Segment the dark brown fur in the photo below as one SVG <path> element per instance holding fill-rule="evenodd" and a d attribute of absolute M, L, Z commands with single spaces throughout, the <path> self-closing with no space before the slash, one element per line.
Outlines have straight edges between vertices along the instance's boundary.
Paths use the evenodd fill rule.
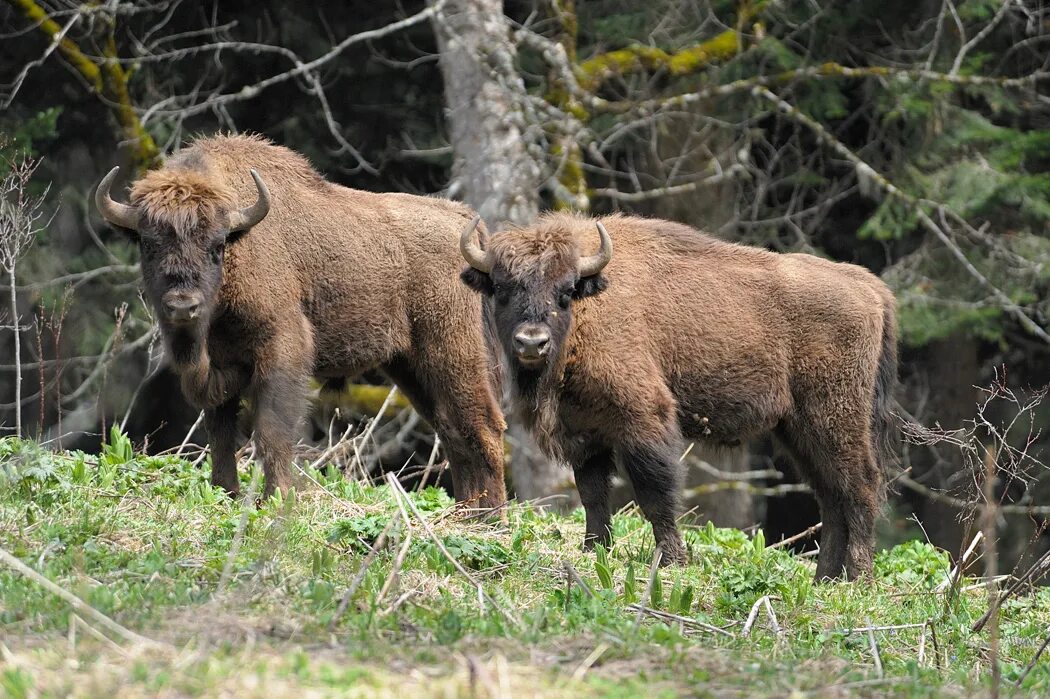
<path fill-rule="evenodd" d="M 438 432 L 451 460 L 457 499 L 475 508 L 499 507 L 505 500 L 502 461 L 503 422 L 489 370 L 481 323 L 481 305 L 456 279 L 461 263 L 455 248 L 457 236 L 472 214 L 466 206 L 440 199 L 398 194 L 375 194 L 348 189 L 323 180 L 300 155 L 256 137 L 223 136 L 200 139 L 171 157 L 163 169 L 145 175 L 132 189 L 131 201 L 141 214 L 139 229 L 146 293 L 155 307 L 165 293 L 180 289 L 203 292 L 206 307 L 197 326 L 160 324 L 188 400 L 204 410 L 213 453 L 213 482 L 236 494 L 236 416 L 243 397 L 253 407 L 257 457 L 263 462 L 267 493 L 289 487 L 294 429 L 304 412 L 306 385 L 311 374 L 322 380 L 353 376 L 377 366 L 388 374 Z M 257 170 L 270 191 L 272 203 L 268 216 L 249 231 L 224 236 L 230 211 L 253 203 L 258 195 L 248 169 Z"/>
<path fill-rule="evenodd" d="M 889 288 L 863 268 L 802 254 L 780 254 L 724 242 L 674 222 L 615 216 L 602 219 L 615 245 L 611 261 L 599 276 L 579 280 L 575 269 L 579 256 L 595 254 L 600 242 L 593 219 L 550 213 L 533 227 L 494 234 L 488 247 L 496 264 L 489 275 L 468 267 L 463 280 L 490 297 L 489 317 L 504 349 L 507 373 L 513 382 L 516 407 L 548 452 L 571 463 L 587 513 L 588 542 L 609 542 L 608 481 L 614 461 L 620 463 L 633 482 L 638 499 L 667 558 L 682 562 L 686 554 L 674 521 L 681 479 L 678 463 L 687 439 L 729 446 L 771 431 L 787 448 L 818 496 L 824 523 L 818 578 L 867 575 L 872 567 L 875 519 L 885 496 L 880 448 L 890 431 L 888 404 L 896 377 L 895 303 Z M 550 328 L 552 350 L 542 369 L 529 368 L 516 362 L 511 342 L 517 327 L 527 322 Z"/>

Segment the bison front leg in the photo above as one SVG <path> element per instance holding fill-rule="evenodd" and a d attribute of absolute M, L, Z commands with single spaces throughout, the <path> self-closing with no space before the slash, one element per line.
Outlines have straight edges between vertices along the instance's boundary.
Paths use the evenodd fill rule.
<path fill-rule="evenodd" d="M 305 412 L 307 383 L 314 363 L 313 352 L 312 329 L 304 317 L 277 326 L 295 329 L 297 323 L 300 331 L 297 335 L 284 334 L 274 337 L 259 355 L 256 367 L 254 438 L 257 459 L 261 461 L 265 479 L 264 500 L 278 490 L 285 494 L 291 486 L 290 466 L 298 426 Z"/>
<path fill-rule="evenodd" d="M 611 516 L 609 503 L 612 469 L 612 453 L 604 453 L 584 460 L 583 464 L 574 468 L 575 481 L 586 515 L 586 533 L 584 539 L 584 549 L 592 549 L 598 544 L 608 549 L 612 542 L 611 529 Z"/>
<path fill-rule="evenodd" d="M 279 489 L 284 495 L 291 486 L 290 466 L 293 456 L 294 436 L 305 409 L 305 395 L 307 379 L 305 374 L 296 375 L 288 372 L 270 378 L 258 389 L 255 422 L 255 435 L 254 440 L 257 458 L 262 464 L 265 483 L 262 498 L 266 499 Z"/>
<path fill-rule="evenodd" d="M 238 396 L 213 408 L 206 409 L 204 418 L 210 444 L 212 464 L 211 481 L 212 485 L 222 487 L 231 497 L 238 496 L 240 485 L 237 472 L 236 455 L 236 422 L 240 400 Z"/>
<path fill-rule="evenodd" d="M 620 459 L 633 487 L 637 504 L 651 524 L 657 546 L 661 548 L 663 565 L 681 565 L 687 562 L 686 548 L 677 527 L 678 501 L 683 479 L 677 459 L 673 455 L 676 450 L 669 444 L 643 444 L 620 447 Z"/>

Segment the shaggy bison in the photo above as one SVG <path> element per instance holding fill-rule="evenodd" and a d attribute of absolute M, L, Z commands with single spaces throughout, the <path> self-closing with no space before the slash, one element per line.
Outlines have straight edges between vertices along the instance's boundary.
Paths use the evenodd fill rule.
<path fill-rule="evenodd" d="M 781 254 L 724 242 L 674 222 L 617 216 L 596 220 L 550 213 L 533 227 L 494 234 L 484 250 L 473 242 L 473 224 L 463 231 L 460 250 L 470 267 L 461 274 L 466 284 L 487 297 L 486 319 L 503 348 L 515 406 L 547 452 L 572 464 L 586 515 L 586 546 L 610 541 L 610 515 L 607 498 L 614 462 L 628 475 L 666 561 L 684 562 L 687 553 L 675 523 L 683 438 L 730 446 L 769 431 L 784 445 L 818 497 L 824 524 L 817 578 L 864 576 L 872 570 L 875 520 L 884 497 L 883 459 L 891 425 L 888 407 L 896 373 L 895 304 L 889 288 L 864 269 L 803 254 Z"/>
<path fill-rule="evenodd" d="M 115 202 L 109 192 L 118 169 L 111 171 L 97 188 L 96 203 L 107 221 L 130 232 L 139 243 L 146 296 L 156 312 L 170 359 L 188 399 L 204 411 L 213 459 L 212 481 L 234 495 L 238 492 L 235 456 L 236 417 L 243 398 L 251 407 L 257 455 L 263 463 L 267 494 L 289 487 L 294 431 L 305 410 L 305 392 L 310 374 L 332 384 L 372 368 L 382 368 L 437 430 L 450 458 L 457 500 L 477 508 L 499 507 L 505 500 L 502 461 L 502 422 L 481 325 L 481 306 L 456 278 L 462 264 L 454 245 L 471 212 L 463 205 L 435 198 L 356 191 L 327 182 L 300 155 L 258 137 L 222 136 L 200 139 L 133 184 L 129 205 Z"/>

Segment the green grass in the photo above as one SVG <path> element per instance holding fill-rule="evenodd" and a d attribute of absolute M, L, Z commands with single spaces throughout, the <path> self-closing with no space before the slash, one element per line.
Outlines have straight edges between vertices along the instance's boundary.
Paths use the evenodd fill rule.
<path fill-rule="evenodd" d="M 408 525 L 391 488 L 362 485 L 330 473 L 258 508 L 230 500 L 207 484 L 207 470 L 175 458 L 136 456 L 124 439 L 116 437 L 103 455 L 55 454 L 13 439 L 0 441 L 0 547 L 123 626 L 158 642 L 160 647 L 136 647 L 85 616 L 92 629 L 74 620 L 69 604 L 7 566 L 0 565 L 0 696 L 548 696 L 552 697 L 763 696 L 961 696 L 988 688 L 988 636 L 968 631 L 988 606 L 984 589 L 965 591 L 950 603 L 934 590 L 948 571 L 947 555 L 917 541 L 878 554 L 874 582 L 813 585 L 813 562 L 765 546 L 762 536 L 708 526 L 686 530 L 692 565 L 660 571 L 650 592 L 650 607 L 727 630 L 723 636 L 677 620 L 664 621 L 626 609 L 646 596 L 653 545 L 647 523 L 634 512 L 614 517 L 616 545 L 609 552 L 582 553 L 583 512 L 567 518 L 514 505 L 505 523 L 480 523 L 457 516 L 447 495 L 433 489 L 409 497 L 469 577 L 456 570 L 407 506 Z M 1013 683 L 1038 648 L 1050 624 L 1050 591 L 1043 589 L 1008 603 L 1001 614 L 1003 682 Z M 926 662 L 917 661 L 921 628 L 874 632 L 884 676 L 878 677 L 869 635 L 844 631 L 854 626 L 920 624 L 933 619 L 938 645 L 928 636 Z M 769 594 L 782 634 L 775 635 L 764 612 L 746 638 L 741 631 L 753 603 Z M 342 614 L 337 614 L 341 598 L 384 529 L 386 540 Z M 1050 662 L 1040 662 L 1024 681 L 1023 693 L 1050 693 Z M 567 585 L 566 561 L 588 585 Z"/>

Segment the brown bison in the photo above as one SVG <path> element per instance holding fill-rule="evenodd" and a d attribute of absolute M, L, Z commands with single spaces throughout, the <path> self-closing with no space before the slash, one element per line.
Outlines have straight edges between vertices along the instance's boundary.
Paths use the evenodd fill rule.
<path fill-rule="evenodd" d="M 223 136 L 199 139 L 133 185 L 128 206 L 109 197 L 116 168 L 100 182 L 95 203 L 107 221 L 130 232 L 139 243 L 146 296 L 156 313 L 169 356 L 188 399 L 204 411 L 213 459 L 212 482 L 237 494 L 235 421 L 243 397 L 251 405 L 257 456 L 263 464 L 267 494 L 289 487 L 294 431 L 305 410 L 305 392 L 311 374 L 331 384 L 377 367 L 390 377 L 438 432 L 451 460 L 456 499 L 477 508 L 496 508 L 505 502 L 502 460 L 503 419 L 497 400 L 481 325 L 481 305 L 457 279 L 462 264 L 454 244 L 472 212 L 463 205 L 436 198 L 357 191 L 326 182 L 299 154 L 255 136 Z"/>
<path fill-rule="evenodd" d="M 461 234 L 461 252 L 471 267 L 462 273 L 465 283 L 488 298 L 486 317 L 503 350 L 516 408 L 549 454 L 571 463 L 586 514 L 586 545 L 610 542 L 609 484 L 614 462 L 628 475 L 666 561 L 684 562 L 687 553 L 675 523 L 681 476 L 679 464 L 684 438 L 729 446 L 770 431 L 784 445 L 818 496 L 824 524 L 817 578 L 867 575 L 872 567 L 875 520 L 884 497 L 883 446 L 891 425 L 888 405 L 896 376 L 895 303 L 889 288 L 864 269 L 803 254 L 781 254 L 724 242 L 674 222 L 617 216 L 596 220 L 550 213 L 533 227 L 494 234 L 484 250 L 473 242 L 472 225 Z"/>

